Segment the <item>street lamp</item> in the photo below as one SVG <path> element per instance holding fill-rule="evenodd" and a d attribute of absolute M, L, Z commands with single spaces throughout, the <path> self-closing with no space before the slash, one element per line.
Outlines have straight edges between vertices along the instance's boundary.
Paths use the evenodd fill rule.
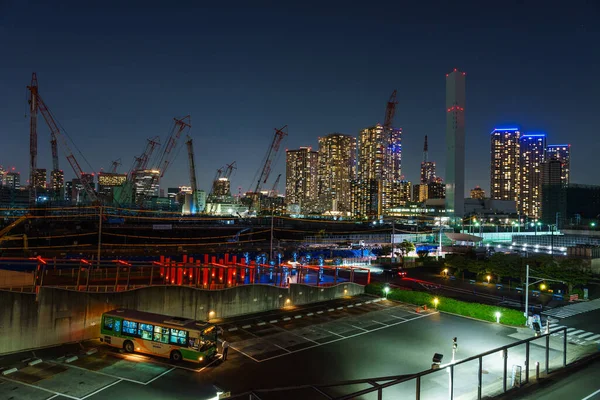
<path fill-rule="evenodd" d="M 387 294 L 389 293 L 390 289 L 390 288 L 386 286 L 387 287 L 384 287 L 385 298 L 387 299 Z"/>
<path fill-rule="evenodd" d="M 590 225 L 593 229 L 596 225 L 596 223 L 595 222 L 591 222 Z"/>
<path fill-rule="evenodd" d="M 438 298 L 434 298 L 433 301 L 435 309 L 437 309 L 437 306 L 439 302 Z"/>
<path fill-rule="evenodd" d="M 446 267 L 443 271 L 443 272 L 447 277 L 448 273 L 448 269 Z"/>
<path fill-rule="evenodd" d="M 488 284 L 490 283 L 491 277 L 492 276 L 488 275 L 486 277 Z"/>
<path fill-rule="evenodd" d="M 496 313 L 495 311 L 496 322 L 499 323 L 500 323 L 500 320 L 501 314 L 498 310 Z"/>

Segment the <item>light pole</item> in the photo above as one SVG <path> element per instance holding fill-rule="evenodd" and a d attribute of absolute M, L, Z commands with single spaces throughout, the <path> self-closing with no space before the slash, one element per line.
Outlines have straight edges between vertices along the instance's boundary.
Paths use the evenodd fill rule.
<path fill-rule="evenodd" d="M 384 291 L 385 297 L 387 300 L 387 296 L 390 290 L 391 289 L 387 286 L 385 286 L 383 291 Z"/>
<path fill-rule="evenodd" d="M 550 281 L 559 282 L 563 283 L 563 281 L 553 279 L 531 276 L 529 275 L 530 269 L 529 265 L 527 263 L 526 265 L 526 272 L 525 295 L 525 310 L 524 314 L 525 318 L 525 326 L 528 326 L 528 321 L 529 313 L 528 306 L 529 308 L 528 295 L 528 289 L 530 285 L 534 285 L 540 282 L 545 281 Z M 536 281 L 530 284 L 529 281 L 530 278 L 538 279 Z"/>
<path fill-rule="evenodd" d="M 488 285 L 490 283 L 491 277 L 492 276 L 488 275 L 486 277 Z"/>
<path fill-rule="evenodd" d="M 434 298 L 433 301 L 435 309 L 437 309 L 437 306 L 439 302 L 438 298 Z"/>

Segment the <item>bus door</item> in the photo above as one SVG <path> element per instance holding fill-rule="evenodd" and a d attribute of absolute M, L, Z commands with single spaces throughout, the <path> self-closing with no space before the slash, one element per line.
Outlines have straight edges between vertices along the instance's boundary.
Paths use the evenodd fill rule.
<path fill-rule="evenodd" d="M 153 353 L 164 356 L 169 356 L 170 354 L 171 347 L 169 344 L 169 328 L 166 328 L 159 326 L 154 325 L 154 330 L 153 339 L 150 346 Z"/>

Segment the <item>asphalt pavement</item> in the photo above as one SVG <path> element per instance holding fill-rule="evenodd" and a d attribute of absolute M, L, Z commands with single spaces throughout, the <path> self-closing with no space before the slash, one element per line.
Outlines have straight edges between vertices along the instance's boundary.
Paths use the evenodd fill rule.
<path fill-rule="evenodd" d="M 444 354 L 443 364 L 451 361 L 452 337 L 458 337 L 457 361 L 516 341 L 518 329 L 441 313 L 431 310 L 417 312 L 415 307 L 367 296 L 360 296 L 329 302 L 228 319 L 221 321 L 225 337 L 231 344 L 228 361 L 217 360 L 209 365 L 173 365 L 167 360 L 139 355 L 124 354 L 93 342 L 7 356 L 0 359 L 0 366 L 5 372 L 14 367 L 16 371 L 0 376 L 0 400 L 92 399 L 99 400 L 119 398 L 130 399 L 189 399 L 200 400 L 213 398 L 218 390 L 235 394 L 253 390 L 311 384 L 318 384 L 385 376 L 410 374 L 430 368 L 433 354 Z M 501 386 L 500 353 L 484 358 L 484 393 L 496 393 Z M 466 398 L 476 390 L 476 362 L 456 369 L 462 376 L 455 389 L 456 398 Z M 440 393 L 447 393 L 448 378 L 443 370 L 422 381 L 423 398 L 439 398 Z M 414 391 L 414 383 L 392 387 L 384 393 L 384 398 L 394 398 Z M 523 362 L 523 349 L 516 349 L 508 355 L 511 364 Z M 544 360 L 543 346 L 532 346 L 532 360 Z M 561 359 L 561 352 L 554 345 L 550 352 L 551 360 Z M 287 400 L 312 398 L 296 392 L 285 396 Z M 337 388 L 339 394 L 357 387 Z M 532 335 L 527 330 L 521 330 L 522 335 Z"/>

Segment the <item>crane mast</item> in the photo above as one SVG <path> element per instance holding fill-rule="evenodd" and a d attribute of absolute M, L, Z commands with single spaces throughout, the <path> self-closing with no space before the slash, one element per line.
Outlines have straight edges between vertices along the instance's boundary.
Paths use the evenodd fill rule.
<path fill-rule="evenodd" d="M 37 166 L 37 122 L 38 100 L 38 84 L 35 71 L 32 75 L 31 85 L 27 87 L 29 90 L 29 96 L 28 100 L 30 107 L 30 160 L 29 183 L 29 202 L 31 205 L 35 204 L 36 198 L 36 189 L 34 183 L 34 177 Z"/>
<path fill-rule="evenodd" d="M 196 214 L 198 211 L 198 204 L 199 206 L 198 198 L 198 194 L 197 185 L 195 163 L 194 158 L 193 142 L 191 137 L 187 136 L 186 146 L 187 145 L 189 165 L 190 181 L 192 192 L 192 203 L 190 207 L 190 214 Z"/>
<path fill-rule="evenodd" d="M 281 176 L 281 174 L 279 174 L 276 179 L 271 190 L 269 194 L 269 197 L 276 197 L 277 195 L 277 189 Z"/>
<path fill-rule="evenodd" d="M 121 159 L 117 159 L 117 160 L 112 161 L 111 166 L 111 168 L 109 172 L 112 174 L 116 174 L 117 172 L 118 166 L 120 166 L 122 164 Z"/>
<path fill-rule="evenodd" d="M 51 142 L 60 140 L 66 155 L 67 160 L 71 166 L 75 174 L 80 180 L 89 199 L 93 202 L 97 201 L 97 197 L 93 189 L 90 184 L 88 175 L 84 173 L 64 137 L 61 133 L 49 109 L 39 94 L 36 75 L 34 72 L 32 80 L 31 86 L 27 86 L 31 93 L 30 98 L 31 121 L 30 122 L 30 150 L 31 162 L 30 166 L 34 171 L 37 164 L 37 111 L 40 111 L 51 132 Z M 55 144 L 53 143 L 52 154 L 53 152 L 53 167 L 58 168 L 57 150 Z M 31 189 L 34 183 L 32 175 L 30 178 L 30 201 L 33 192 L 33 200 L 35 203 L 35 188 Z M 36 120 L 33 122 L 34 116 Z"/>
<path fill-rule="evenodd" d="M 256 210 L 257 202 L 259 197 L 259 193 L 263 184 L 267 181 L 272 169 L 272 163 L 279 150 L 282 141 L 284 137 L 288 135 L 287 128 L 287 124 L 280 129 L 275 129 L 275 133 L 271 144 L 268 150 L 263 162 L 263 166 L 260 174 L 253 194 L 252 208 Z"/>

